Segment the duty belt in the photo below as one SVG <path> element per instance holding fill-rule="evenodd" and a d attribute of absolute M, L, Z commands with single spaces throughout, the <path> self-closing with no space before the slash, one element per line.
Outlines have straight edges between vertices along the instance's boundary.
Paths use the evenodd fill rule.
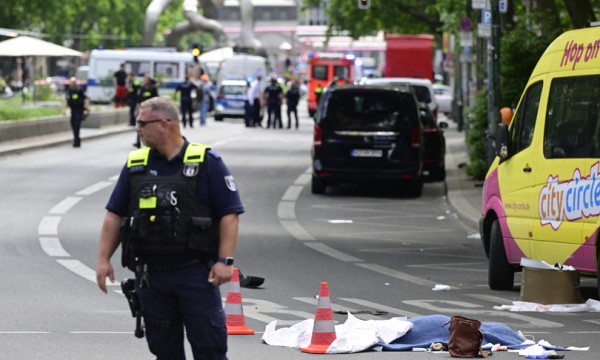
<path fill-rule="evenodd" d="M 173 264 L 140 264 L 135 267 L 136 272 L 141 272 L 145 270 L 148 272 L 160 272 L 177 270 L 187 268 L 199 264 L 206 262 L 200 259 L 195 259 L 183 263 Z"/>

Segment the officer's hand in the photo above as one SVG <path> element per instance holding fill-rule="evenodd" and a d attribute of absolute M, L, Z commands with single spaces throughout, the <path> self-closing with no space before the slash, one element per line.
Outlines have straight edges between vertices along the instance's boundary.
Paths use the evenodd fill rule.
<path fill-rule="evenodd" d="M 101 291 L 107 294 L 106 278 L 108 277 L 110 279 L 111 283 L 115 282 L 114 278 L 114 274 L 112 266 L 109 262 L 98 262 L 96 271 L 97 283 Z"/>
<path fill-rule="evenodd" d="M 219 286 L 229 281 L 233 275 L 233 266 L 224 264 L 217 261 L 209 273 L 208 281 L 214 285 Z"/>

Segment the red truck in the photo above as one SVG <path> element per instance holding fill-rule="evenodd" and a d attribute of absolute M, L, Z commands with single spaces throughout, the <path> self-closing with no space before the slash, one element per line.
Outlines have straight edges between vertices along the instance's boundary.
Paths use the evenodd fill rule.
<path fill-rule="evenodd" d="M 385 54 L 385 66 L 384 77 L 397 77 L 424 78 L 433 81 L 434 72 L 433 69 L 433 44 L 434 36 L 426 34 L 416 35 L 406 35 L 388 34 L 386 36 L 387 46 Z"/>

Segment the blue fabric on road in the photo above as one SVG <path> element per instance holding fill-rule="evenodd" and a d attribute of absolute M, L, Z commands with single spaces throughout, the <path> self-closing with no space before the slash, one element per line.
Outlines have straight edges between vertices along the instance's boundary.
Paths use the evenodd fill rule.
<path fill-rule="evenodd" d="M 385 351 L 410 351 L 414 348 L 429 348 L 432 343 L 441 343 L 447 346 L 449 335 L 449 325 L 442 326 L 450 321 L 450 317 L 442 315 L 431 315 L 408 318 L 408 321 L 412 322 L 414 326 L 407 334 L 395 340 L 389 344 L 378 344 Z M 482 345 L 489 343 L 494 344 L 498 344 L 514 349 L 518 349 L 526 347 L 521 345 L 525 340 L 516 332 L 505 325 L 500 323 L 482 323 L 481 329 L 484 335 Z"/>

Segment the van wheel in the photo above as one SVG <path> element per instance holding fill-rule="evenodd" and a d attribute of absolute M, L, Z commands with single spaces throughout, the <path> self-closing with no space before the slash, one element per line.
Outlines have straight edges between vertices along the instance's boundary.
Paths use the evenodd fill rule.
<path fill-rule="evenodd" d="M 495 290 L 512 290 L 514 283 L 514 270 L 507 260 L 506 252 L 504 246 L 503 238 L 499 222 L 498 220 L 494 220 L 491 227 L 489 255 L 488 282 L 490 289 Z"/>
<path fill-rule="evenodd" d="M 214 118 L 215 121 L 223 121 L 223 116 L 217 115 L 215 115 Z"/>
<path fill-rule="evenodd" d="M 312 194 L 325 194 L 326 192 L 326 183 L 324 179 L 316 177 L 317 176 L 312 176 L 311 190 Z"/>

